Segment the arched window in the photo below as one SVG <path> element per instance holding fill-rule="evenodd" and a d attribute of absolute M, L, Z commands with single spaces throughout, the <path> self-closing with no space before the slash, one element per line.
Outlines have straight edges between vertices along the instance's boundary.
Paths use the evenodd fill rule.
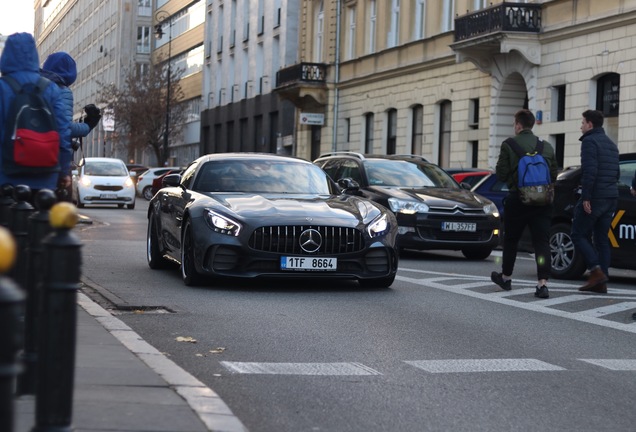
<path fill-rule="evenodd" d="M 616 73 L 610 73 L 600 77 L 597 81 L 597 94 L 596 109 L 602 112 L 605 117 L 618 117 L 619 113 L 620 91 L 620 75 Z"/>

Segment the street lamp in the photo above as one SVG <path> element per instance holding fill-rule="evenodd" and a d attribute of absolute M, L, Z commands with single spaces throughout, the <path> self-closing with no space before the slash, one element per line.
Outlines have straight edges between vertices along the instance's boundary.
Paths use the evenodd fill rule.
<path fill-rule="evenodd" d="M 170 99 L 171 77 L 171 52 L 172 30 L 172 21 L 169 13 L 161 10 L 156 12 L 154 18 L 157 23 L 155 26 L 155 36 L 160 39 L 164 36 L 163 24 L 167 23 L 169 28 L 168 33 L 169 38 L 168 43 L 168 57 L 167 84 L 166 107 L 166 111 L 165 126 L 163 147 L 166 164 L 168 161 L 169 132 L 170 118 Z"/>

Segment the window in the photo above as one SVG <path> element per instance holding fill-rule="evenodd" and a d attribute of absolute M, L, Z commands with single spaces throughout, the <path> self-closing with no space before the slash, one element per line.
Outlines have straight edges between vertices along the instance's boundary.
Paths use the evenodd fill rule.
<path fill-rule="evenodd" d="M 489 0 L 474 0 L 473 3 L 473 8 L 475 11 L 483 9 L 489 6 L 488 5 Z"/>
<path fill-rule="evenodd" d="M 414 28 L 414 33 L 413 37 L 415 41 L 416 40 L 423 39 L 426 35 L 425 31 L 426 15 L 426 0 L 415 0 Z"/>
<path fill-rule="evenodd" d="M 138 16 L 150 16 L 151 14 L 151 0 L 138 0 Z"/>
<path fill-rule="evenodd" d="M 468 124 L 471 129 L 477 129 L 479 126 L 479 99 L 475 98 L 470 100 L 469 111 L 469 115 Z"/>
<path fill-rule="evenodd" d="M 454 29 L 455 2 L 455 0 L 443 0 L 442 18 L 441 27 L 441 32 L 445 32 L 450 31 Z"/>
<path fill-rule="evenodd" d="M 620 91 L 620 75 L 615 73 L 610 73 L 600 77 L 597 81 L 597 96 L 596 109 L 602 112 L 605 117 L 618 117 L 619 113 Z"/>
<path fill-rule="evenodd" d="M 350 129 L 351 125 L 350 122 L 350 118 L 346 118 L 345 121 L 345 142 L 349 143 L 350 141 Z"/>
<path fill-rule="evenodd" d="M 411 147 L 411 154 L 422 155 L 423 128 L 423 105 L 417 105 L 412 108 L 412 124 Z"/>
<path fill-rule="evenodd" d="M 236 42 L 236 20 L 237 4 L 236 0 L 232 0 L 230 7 L 230 30 L 229 39 L 230 37 L 229 44 L 230 48 L 234 47 Z"/>
<path fill-rule="evenodd" d="M 438 158 L 438 165 L 443 166 L 441 167 L 449 166 L 450 160 L 450 149 L 451 127 L 451 123 L 452 103 L 449 101 L 443 101 L 439 106 L 440 112 L 439 121 Z"/>
<path fill-rule="evenodd" d="M 322 60 L 323 41 L 324 23 L 324 18 L 323 1 L 320 1 L 319 6 L 316 11 L 315 22 L 315 41 L 313 57 L 315 62 L 321 62 Z"/>
<path fill-rule="evenodd" d="M 478 167 L 478 141 L 470 141 L 469 144 L 469 149 L 470 155 L 469 153 L 471 163 L 471 167 L 475 168 Z"/>
<path fill-rule="evenodd" d="M 355 58 L 356 32 L 356 8 L 354 7 L 347 8 L 348 20 L 349 25 L 346 49 L 346 59 L 350 60 L 351 59 Z"/>
<path fill-rule="evenodd" d="M 203 69 L 204 57 L 204 46 L 202 45 L 196 47 L 185 53 L 175 56 L 171 59 L 172 67 L 179 69 L 183 72 L 180 78 L 182 79 L 187 76 L 191 75 L 200 71 Z"/>
<path fill-rule="evenodd" d="M 397 109 L 390 109 L 387 113 L 387 147 L 386 154 L 396 154 L 396 149 L 397 127 Z"/>
<path fill-rule="evenodd" d="M 369 15 L 368 19 L 369 25 L 369 30 L 367 44 L 367 53 L 375 53 L 376 24 L 376 0 L 370 0 L 369 5 Z"/>
<path fill-rule="evenodd" d="M 365 153 L 373 153 L 374 126 L 374 113 L 366 113 L 365 116 L 365 134 L 364 149 Z"/>
<path fill-rule="evenodd" d="M 397 46 L 399 42 L 399 37 L 400 5 L 400 0 L 391 0 L 390 26 L 387 41 L 387 47 L 391 48 Z"/>
<path fill-rule="evenodd" d="M 221 53 L 223 49 L 224 17 L 224 9 L 222 5 L 219 8 L 218 14 L 217 27 L 217 37 L 218 35 L 217 44 L 217 53 Z"/>
<path fill-rule="evenodd" d="M 150 53 L 151 36 L 150 27 L 146 26 L 141 26 L 143 27 L 138 27 L 137 34 L 137 48 L 136 52 L 145 54 Z"/>
<path fill-rule="evenodd" d="M 257 35 L 261 36 L 264 32 L 264 0 L 258 0 L 258 14 L 257 31 Z"/>
<path fill-rule="evenodd" d="M 554 121 L 565 121 L 565 102 L 566 88 L 565 84 L 560 86 L 556 86 L 552 88 L 551 95 L 552 96 L 551 105 L 552 112 L 554 113 Z"/>
<path fill-rule="evenodd" d="M 244 0 L 243 3 L 243 41 L 245 42 L 249 40 L 249 20 L 250 16 L 249 9 L 249 4 L 250 0 Z"/>

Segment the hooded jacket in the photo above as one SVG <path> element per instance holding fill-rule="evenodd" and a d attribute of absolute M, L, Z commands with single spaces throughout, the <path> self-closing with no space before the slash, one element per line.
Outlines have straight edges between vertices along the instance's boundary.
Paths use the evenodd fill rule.
<path fill-rule="evenodd" d="M 43 65 L 41 71 L 41 75 L 56 83 L 60 89 L 65 108 L 64 112 L 70 124 L 70 138 L 86 137 L 91 130 L 88 124 L 83 123 L 73 122 L 74 97 L 72 92 L 69 87 L 75 82 L 77 75 L 76 63 L 72 57 L 66 52 L 57 52 L 48 56 Z"/>
<path fill-rule="evenodd" d="M 39 66 L 39 59 L 34 38 L 30 33 L 14 33 L 7 38 L 4 49 L 0 58 L 0 71 L 3 76 L 11 76 L 22 85 L 26 83 L 36 83 L 40 79 Z M 64 104 L 60 96 L 59 88 L 51 83 L 43 93 L 43 97 L 53 109 L 60 138 L 60 144 L 59 163 L 61 172 L 69 172 L 72 150 L 70 146 L 70 124 L 64 113 Z M 56 189 L 59 173 L 46 173 L 41 175 L 19 176 L 8 176 L 3 173 L 0 163 L 0 185 L 9 184 L 14 186 L 21 185 L 26 185 L 35 190 L 46 188 L 52 190 Z M 6 118 L 15 94 L 9 84 L 0 79 L 0 143 L 4 138 Z M 0 145 L 0 159 L 2 156 L 2 150 Z"/>

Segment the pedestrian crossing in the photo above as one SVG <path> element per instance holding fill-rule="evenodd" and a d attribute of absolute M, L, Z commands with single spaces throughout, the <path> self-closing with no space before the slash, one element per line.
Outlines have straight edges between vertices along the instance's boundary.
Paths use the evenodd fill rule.
<path fill-rule="evenodd" d="M 491 282 L 489 277 L 417 269 L 401 266 L 395 280 L 431 289 L 437 289 L 509 306 L 602 326 L 636 334 L 636 320 L 632 317 L 636 316 L 636 291 L 628 289 L 608 288 L 608 294 L 580 293 L 573 283 L 549 281 L 550 299 L 538 299 L 534 297 L 536 281 L 532 280 L 513 279 L 513 289 L 505 292 Z"/>
<path fill-rule="evenodd" d="M 517 372 L 559 372 L 571 370 L 580 371 L 580 368 L 570 369 L 537 359 L 527 358 L 506 358 L 504 359 L 445 359 L 423 360 L 405 360 L 404 363 L 426 373 L 435 374 Z M 299 363 L 245 362 L 221 361 L 220 363 L 230 374 L 247 375 L 277 375 L 300 376 L 380 376 L 394 373 L 395 369 L 386 372 L 355 362 L 319 363 Z M 636 359 L 575 359 L 579 362 L 606 370 L 613 371 L 636 371 Z"/>

